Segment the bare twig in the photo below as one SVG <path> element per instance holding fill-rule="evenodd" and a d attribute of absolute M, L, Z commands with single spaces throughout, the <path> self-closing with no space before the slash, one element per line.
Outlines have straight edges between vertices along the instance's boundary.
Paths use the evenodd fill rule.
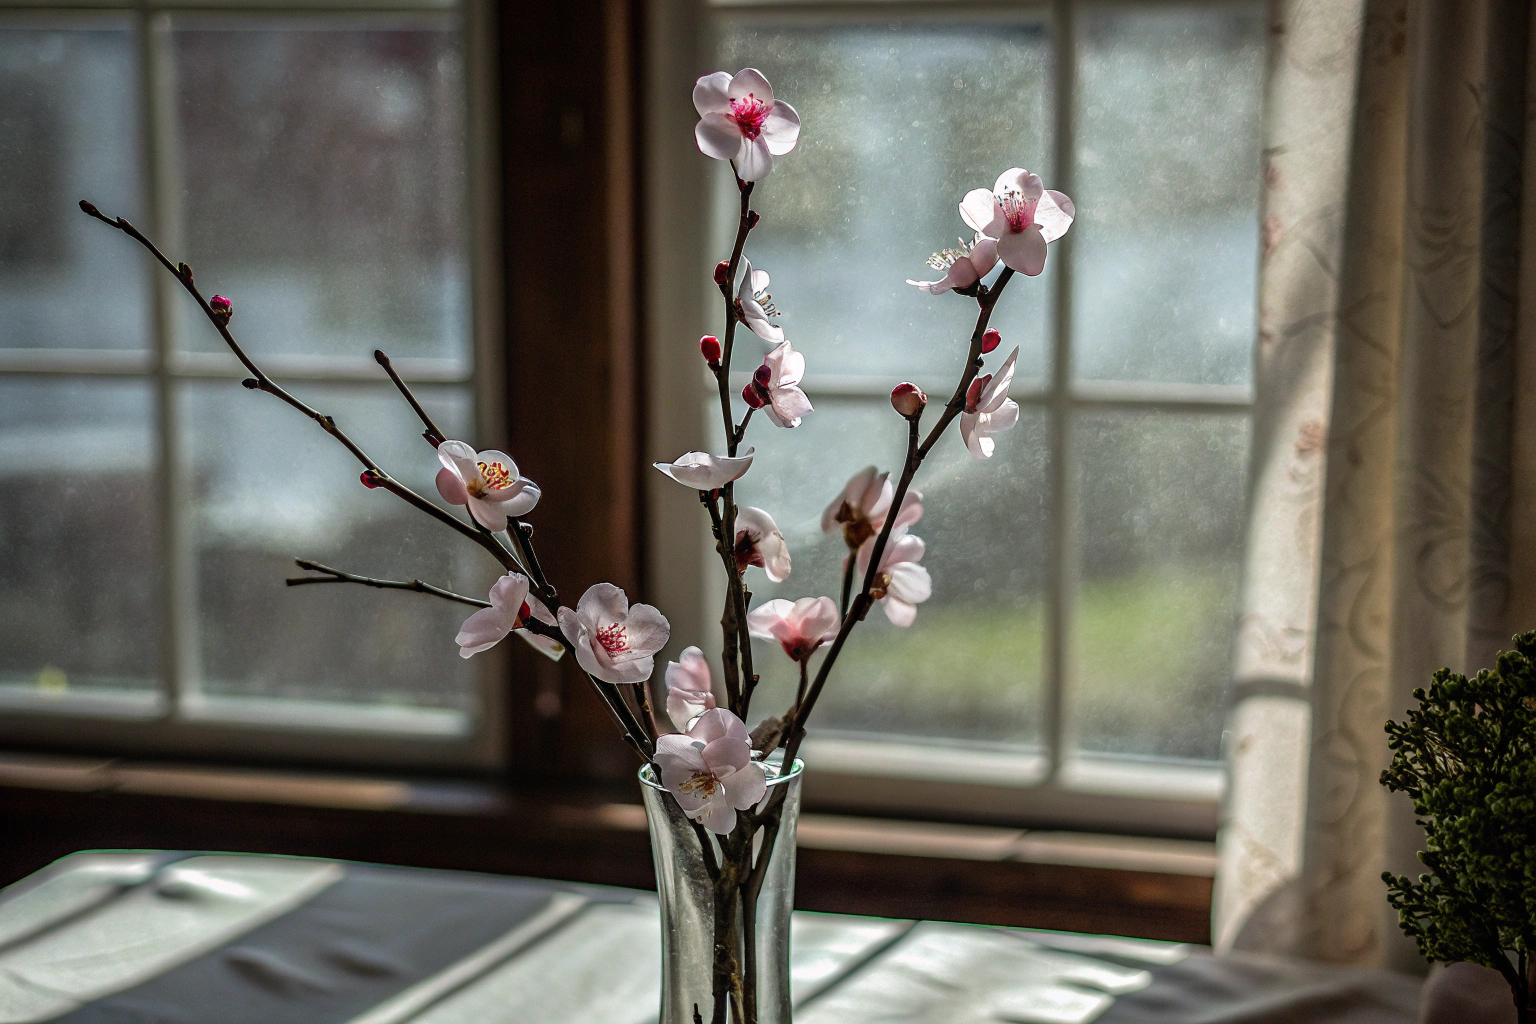
<path fill-rule="evenodd" d="M 314 421 L 353 455 L 366 469 L 369 482 L 374 486 L 382 487 L 485 548 L 508 570 L 518 569 L 515 559 L 499 543 L 479 532 L 417 493 L 382 470 L 336 423 L 333 417 L 321 413 L 298 399 L 268 377 L 246 353 L 229 332 L 226 317 L 217 316 L 194 283 L 191 269 L 186 263 L 174 264 L 146 237 L 124 218 L 108 218 L 89 202 L 82 200 L 79 205 L 86 214 L 121 231 L 141 244 L 168 270 L 172 273 L 194 299 L 235 356 L 252 376 L 241 383 L 248 389 L 262 391 L 280 399 Z"/>
<path fill-rule="evenodd" d="M 646 733 L 616 691 L 613 684 L 606 684 L 584 672 L 620 730 L 624 739 L 645 763 L 651 763 L 654 758 L 654 746 L 646 737 Z M 558 626 L 554 626 L 531 617 L 524 625 L 528 632 L 551 639 L 568 646 L 570 641 L 566 639 Z"/>
<path fill-rule="evenodd" d="M 434 596 L 458 603 L 480 608 L 491 607 L 490 602 L 451 592 L 416 579 L 408 581 L 393 581 L 360 576 L 332 568 L 312 561 L 300 559 L 295 562 L 300 568 L 324 575 L 289 578 L 285 581 L 288 586 L 297 586 L 313 584 L 352 583 L 374 588 L 409 591 Z"/>
<path fill-rule="evenodd" d="M 381 350 L 375 349 L 374 358 L 383 368 L 392 381 L 405 398 L 426 428 L 422 435 L 434 448 L 447 439 L 446 435 L 440 430 L 393 367 L 389 357 Z"/>

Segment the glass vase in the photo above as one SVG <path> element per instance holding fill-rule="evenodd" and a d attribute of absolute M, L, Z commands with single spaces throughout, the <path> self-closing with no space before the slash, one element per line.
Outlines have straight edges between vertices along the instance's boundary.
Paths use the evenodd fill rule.
<path fill-rule="evenodd" d="M 694 1024 L 695 1005 L 704 1024 L 712 1021 L 715 945 L 716 887 L 708 871 L 700 844 L 701 833 L 646 765 L 639 774 L 651 838 L 662 927 L 661 964 L 662 975 L 660 1024 Z M 790 922 L 794 896 L 796 832 L 804 764 L 797 758 L 791 773 L 781 773 L 779 762 L 767 762 L 768 794 L 757 808 L 766 806 L 779 787 L 788 787 L 767 870 L 750 921 L 754 937 L 752 956 L 745 953 L 742 919 L 738 914 L 729 942 L 738 962 L 755 968 L 742 971 L 743 1001 L 748 1019 L 758 1024 L 792 1024 L 789 978 Z M 753 860 L 762 856 L 765 827 L 753 839 Z M 704 832 L 719 865 L 722 855 L 720 843 L 712 833 Z M 730 1017 L 731 1024 L 745 1024 Z"/>

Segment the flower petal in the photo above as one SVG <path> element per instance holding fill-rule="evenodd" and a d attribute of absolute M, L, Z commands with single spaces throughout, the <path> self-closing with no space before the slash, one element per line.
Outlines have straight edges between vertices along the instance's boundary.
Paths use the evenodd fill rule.
<path fill-rule="evenodd" d="M 443 466 L 455 472 L 466 483 L 478 478 L 477 454 L 474 448 L 463 441 L 453 440 L 443 440 L 436 449 L 439 460 Z"/>
<path fill-rule="evenodd" d="M 718 790 L 708 800 L 702 813 L 696 816 L 696 820 L 707 829 L 721 836 L 730 833 L 736 824 L 737 814 L 726 798 L 723 791 Z"/>
<path fill-rule="evenodd" d="M 927 568 L 908 560 L 890 568 L 891 582 L 886 593 L 893 595 L 899 600 L 914 604 L 920 603 L 930 599 L 932 592 L 931 576 Z"/>
<path fill-rule="evenodd" d="M 722 780 L 727 801 L 737 810 L 745 810 L 752 807 L 762 800 L 766 793 L 766 776 L 762 765 L 756 762 L 751 762 L 726 778 Z"/>
<path fill-rule="evenodd" d="M 508 516 L 523 516 L 535 508 L 541 496 L 541 491 L 538 486 L 525 478 L 520 478 L 525 483 L 516 496 L 503 503 L 503 508 Z"/>
<path fill-rule="evenodd" d="M 779 426 L 792 428 L 800 424 L 804 415 L 814 411 L 813 407 L 807 395 L 795 385 L 770 388 L 770 418 Z"/>
<path fill-rule="evenodd" d="M 979 278 L 984 277 L 993 269 L 998 261 L 996 240 L 982 235 L 973 242 L 970 260 Z"/>
<path fill-rule="evenodd" d="M 979 424 L 979 414 L 966 412 L 961 414 L 959 421 L 960 432 L 967 449 L 974 458 L 983 459 L 990 457 L 992 453 L 994 445 L 990 438 L 985 436 L 977 429 Z"/>
<path fill-rule="evenodd" d="M 1039 225 L 1046 242 L 1052 242 L 1064 235 L 1072 223 L 1075 216 L 1075 207 L 1071 200 L 1061 192 L 1053 190 L 1046 190 L 1037 204 L 1034 215 L 1034 222 Z"/>
<path fill-rule="evenodd" d="M 510 632 L 516 615 L 515 609 L 510 612 L 499 608 L 481 608 L 464 620 L 454 642 L 462 648 L 473 648 L 466 652 L 461 650 L 461 656 L 466 657 L 495 645 Z"/>
<path fill-rule="evenodd" d="M 784 621 L 794 608 L 794 602 L 781 598 L 767 601 L 748 612 L 747 619 L 750 635 L 762 639 L 779 639 L 774 628 Z"/>
<path fill-rule="evenodd" d="M 637 604 L 630 607 L 628 615 L 624 622 L 629 645 L 636 656 L 651 656 L 665 646 L 670 636 L 670 623 L 656 607 L 645 604 Z"/>
<path fill-rule="evenodd" d="M 972 230 L 993 237 L 1006 230 L 1006 221 L 992 191 L 984 188 L 970 190 L 964 197 L 959 205 L 959 212 L 962 219 Z"/>
<path fill-rule="evenodd" d="M 500 506 L 487 502 L 482 499 L 471 496 L 467 502 L 468 509 L 476 522 L 493 532 L 498 532 L 506 529 L 507 523 L 507 516 L 505 510 Z"/>
<path fill-rule="evenodd" d="M 759 135 L 757 139 L 746 140 L 736 158 L 736 172 L 743 181 L 757 181 L 767 176 L 773 168 L 773 159 L 766 139 Z"/>
<path fill-rule="evenodd" d="M 693 92 L 693 102 L 698 113 L 702 117 L 712 113 L 724 113 L 729 110 L 730 102 L 728 92 L 732 78 L 729 73 L 721 71 L 700 77 L 696 82 Z"/>
<path fill-rule="evenodd" d="M 743 476 L 750 467 L 756 449 L 750 446 L 740 457 L 719 456 L 701 452 L 689 452 L 670 464 L 657 462 L 653 464 L 655 468 L 675 481 L 698 490 L 713 490 Z"/>
<path fill-rule="evenodd" d="M 1022 168 L 1014 167 L 1001 173 L 994 184 L 993 192 L 998 195 L 1014 192 L 1020 194 L 1026 203 L 1032 203 L 1040 198 L 1044 191 L 1041 177 Z"/>
<path fill-rule="evenodd" d="M 775 156 L 780 156 L 792 151 L 797 142 L 801 126 L 800 116 L 793 107 L 782 101 L 775 101 L 772 109 L 762 128 L 762 136 L 767 142 L 770 153 Z"/>
<path fill-rule="evenodd" d="M 772 88 L 765 76 L 755 68 L 746 68 L 737 73 L 730 81 L 727 90 L 728 98 L 733 101 L 752 97 L 767 105 L 774 105 L 774 96 Z"/>
<path fill-rule="evenodd" d="M 583 628 L 593 631 L 597 628 L 615 623 L 623 623 L 629 614 L 630 609 L 627 596 L 622 589 L 610 583 L 602 582 L 593 585 L 587 589 L 579 600 L 576 611 Z M 565 620 L 562 612 L 561 622 L 563 630 Z"/>
<path fill-rule="evenodd" d="M 936 295 L 943 294 L 949 291 L 948 274 L 946 278 L 936 281 L 919 281 L 912 279 L 906 279 L 907 284 L 914 286 L 927 293 Z"/>
<path fill-rule="evenodd" d="M 529 591 L 529 580 L 520 573 L 511 572 L 503 576 L 490 587 L 489 598 L 493 608 L 508 609 L 514 619 L 519 612 L 522 604 L 527 600 Z"/>
<path fill-rule="evenodd" d="M 1009 267 L 1027 276 L 1038 276 L 1044 269 L 1047 252 L 1047 243 L 1039 225 L 1032 224 L 1020 232 L 1006 232 L 999 237 L 997 244 L 998 257 Z"/>
<path fill-rule="evenodd" d="M 879 602 L 888 619 L 895 625 L 903 628 L 910 627 L 915 621 L 917 609 L 915 605 L 889 595 Z"/>
<path fill-rule="evenodd" d="M 709 113 L 702 117 L 695 127 L 696 142 L 701 152 L 710 157 L 722 160 L 736 160 L 746 149 L 746 141 L 734 121 L 721 113 Z"/>
<path fill-rule="evenodd" d="M 709 742 L 702 752 L 706 765 L 719 777 L 726 777 L 751 763 L 749 741 L 733 735 L 728 735 Z"/>
<path fill-rule="evenodd" d="M 515 630 L 515 634 L 539 652 L 552 660 L 559 661 L 567 651 L 567 646 L 551 638 L 533 633 L 525 629 Z"/>
<path fill-rule="evenodd" d="M 448 502 L 455 505 L 465 505 L 469 498 L 467 490 L 458 473 L 452 469 L 445 467 L 438 471 L 435 482 L 440 495 Z"/>
<path fill-rule="evenodd" d="M 990 412 L 1000 408 L 1008 393 L 1014 376 L 1020 347 L 1016 346 L 1011 352 L 998 372 L 994 374 L 984 390 L 978 405 L 980 412 Z"/>

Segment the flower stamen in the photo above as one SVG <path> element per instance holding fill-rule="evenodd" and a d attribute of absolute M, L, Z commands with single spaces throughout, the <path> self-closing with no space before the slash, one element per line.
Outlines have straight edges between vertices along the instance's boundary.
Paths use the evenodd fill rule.
<path fill-rule="evenodd" d="M 1012 233 L 1022 232 L 1032 224 L 1035 204 L 1025 200 L 1021 192 L 1010 191 L 997 196 L 997 200 Z"/>
<path fill-rule="evenodd" d="M 513 482 L 513 476 L 506 466 L 499 462 L 490 463 L 478 462 L 477 465 L 484 480 L 486 488 L 492 490 L 503 490 Z"/>
<path fill-rule="evenodd" d="M 744 137 L 754 141 L 760 135 L 771 110 L 771 105 L 760 100 L 750 93 L 745 97 L 730 101 L 730 117 L 740 129 Z"/>
<path fill-rule="evenodd" d="M 624 625 L 616 623 L 597 628 L 595 636 L 598 643 L 610 657 L 630 650 Z"/>
<path fill-rule="evenodd" d="M 696 773 L 681 784 L 680 788 L 686 793 L 703 798 L 711 797 L 720 785 L 718 777 L 712 772 L 702 771 Z"/>

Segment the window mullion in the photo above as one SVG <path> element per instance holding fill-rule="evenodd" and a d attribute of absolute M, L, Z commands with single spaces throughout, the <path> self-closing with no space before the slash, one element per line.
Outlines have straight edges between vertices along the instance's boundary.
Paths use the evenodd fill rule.
<path fill-rule="evenodd" d="M 1044 717 L 1043 739 L 1046 749 L 1049 781 L 1056 781 L 1064 755 L 1065 733 L 1064 722 L 1065 690 L 1070 672 L 1069 653 L 1070 619 L 1076 583 L 1076 480 L 1071 463 L 1071 322 L 1072 266 L 1069 235 L 1055 242 L 1051 375 L 1049 395 L 1049 473 L 1051 501 L 1047 566 Z M 1075 56 L 1072 0 L 1054 0 L 1052 18 L 1055 129 L 1053 145 L 1052 185 L 1071 195 L 1071 173 L 1073 165 L 1073 88 Z"/>

